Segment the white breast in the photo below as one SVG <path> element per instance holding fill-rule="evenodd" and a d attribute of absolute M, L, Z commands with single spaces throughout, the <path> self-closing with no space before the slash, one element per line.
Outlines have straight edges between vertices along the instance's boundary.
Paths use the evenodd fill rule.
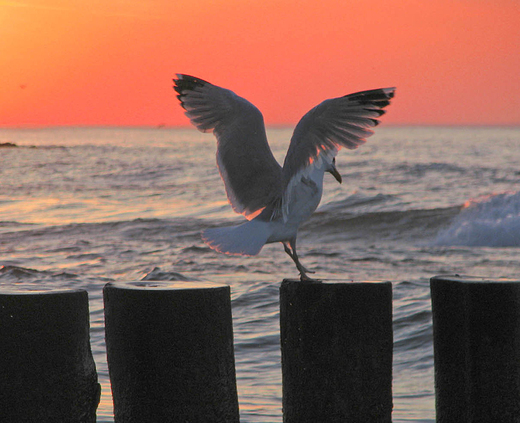
<path fill-rule="evenodd" d="M 307 175 L 302 175 L 298 183 L 292 184 L 291 188 L 290 201 L 288 205 L 288 214 L 285 216 L 286 224 L 291 222 L 300 224 L 309 218 L 319 205 L 322 195 L 324 171 L 320 168 L 315 168 Z"/>
<path fill-rule="evenodd" d="M 323 186 L 324 168 L 310 165 L 305 172 L 300 172 L 292 179 L 284 196 L 283 215 L 271 222 L 273 230 L 271 236 L 267 242 L 272 242 L 287 241 L 295 237 L 298 229 L 301 224 L 309 218 L 316 209 L 321 201 Z"/>

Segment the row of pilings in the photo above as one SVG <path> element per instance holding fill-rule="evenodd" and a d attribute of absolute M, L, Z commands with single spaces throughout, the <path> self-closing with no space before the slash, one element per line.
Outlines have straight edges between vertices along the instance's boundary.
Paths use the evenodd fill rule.
<path fill-rule="evenodd" d="M 236 384 L 230 290 L 229 286 L 209 283 L 143 281 L 107 284 L 104 288 L 106 346 L 116 423 L 174 423 L 240 422 Z M 313 283 L 285 279 L 280 286 L 280 314 L 284 423 L 391 422 L 393 333 L 392 326 L 392 284 L 388 282 L 335 282 Z M 472 422 L 501 423 L 520 422 L 520 282 L 456 276 L 436 276 L 430 280 L 433 317 L 436 405 L 437 422 L 467 423 Z M 100 396 L 100 387 L 90 347 L 88 297 L 85 290 L 4 291 L 0 292 L 0 422 L 19 423 L 35 422 L 94 423 Z"/>

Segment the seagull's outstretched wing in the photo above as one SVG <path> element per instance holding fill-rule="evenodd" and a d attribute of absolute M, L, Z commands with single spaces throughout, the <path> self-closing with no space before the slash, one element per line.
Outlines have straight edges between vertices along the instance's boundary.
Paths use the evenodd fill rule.
<path fill-rule="evenodd" d="M 364 91 L 324 101 L 304 115 L 295 128 L 283 166 L 283 179 L 284 205 L 288 204 L 292 185 L 300 179 L 301 173 L 306 171 L 311 166 L 321 166 L 320 155 L 335 156 L 341 147 L 353 149 L 366 142 L 366 138 L 373 134 L 372 128 L 379 124 L 378 118 L 385 113 L 384 108 L 390 104 L 390 99 L 394 97 L 395 87 Z"/>
<path fill-rule="evenodd" d="M 250 219 L 274 200 L 280 197 L 282 189 L 282 169 L 272 154 L 267 141 L 264 123 L 262 114 L 253 104 L 229 90 L 216 86 L 198 78 L 178 73 L 174 88 L 182 105 L 193 125 L 203 132 L 213 132 L 217 139 L 217 163 L 221 176 L 224 181 L 228 198 L 234 210 Z"/>

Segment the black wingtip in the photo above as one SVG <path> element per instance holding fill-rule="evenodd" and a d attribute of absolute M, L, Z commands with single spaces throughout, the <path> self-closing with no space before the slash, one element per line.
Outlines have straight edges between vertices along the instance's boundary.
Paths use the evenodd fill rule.
<path fill-rule="evenodd" d="M 390 88 L 383 88 L 364 91 L 354 93 L 346 96 L 350 99 L 356 101 L 376 101 L 389 100 L 393 98 L 395 94 L 395 86 Z"/>
<path fill-rule="evenodd" d="M 207 84 L 209 84 L 208 82 L 202 79 L 188 75 L 184 74 L 176 74 L 176 78 L 173 78 L 174 86 L 173 85 L 174 90 L 178 93 L 177 97 L 181 103 L 181 107 L 185 108 L 183 98 L 188 94 L 185 92 L 193 90 L 198 87 L 202 87 Z"/>
<path fill-rule="evenodd" d="M 201 78 L 199 78 L 184 74 L 176 74 L 176 78 L 173 79 L 174 84 L 174 89 L 179 93 L 183 90 L 187 89 L 188 90 L 193 89 L 196 87 L 201 87 L 209 83 Z"/>
<path fill-rule="evenodd" d="M 369 109 L 379 113 L 379 117 L 385 113 L 382 109 L 386 107 L 390 104 L 390 100 L 395 96 L 395 87 L 391 87 L 389 88 L 383 88 L 371 90 L 363 91 L 347 95 L 345 97 L 352 101 L 354 101 L 361 105 L 375 106 L 375 109 Z"/>
<path fill-rule="evenodd" d="M 382 109 L 391 103 L 388 102 L 382 106 L 381 104 L 374 102 L 366 103 L 367 104 L 371 104 L 376 106 L 379 108 L 374 108 L 366 107 L 362 108 L 364 109 L 371 112 L 376 113 L 379 115 L 376 117 L 380 117 L 386 113 L 386 111 Z M 375 119 L 371 119 L 377 121 L 377 124 L 380 124 L 378 123 L 380 122 Z"/>

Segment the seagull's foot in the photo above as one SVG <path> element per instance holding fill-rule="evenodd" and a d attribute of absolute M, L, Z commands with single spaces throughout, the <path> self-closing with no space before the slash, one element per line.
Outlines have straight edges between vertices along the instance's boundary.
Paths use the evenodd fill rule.
<path fill-rule="evenodd" d="M 306 274 L 308 273 L 312 273 L 313 274 L 316 272 L 312 271 L 311 271 L 306 268 L 298 262 L 298 263 L 297 267 L 300 273 L 300 280 L 303 282 L 322 282 L 318 280 L 310 277 Z"/>
<path fill-rule="evenodd" d="M 322 283 L 322 281 L 320 280 L 309 277 L 305 272 L 300 272 L 300 278 L 301 282 L 310 283 L 308 282 L 315 283 Z"/>

